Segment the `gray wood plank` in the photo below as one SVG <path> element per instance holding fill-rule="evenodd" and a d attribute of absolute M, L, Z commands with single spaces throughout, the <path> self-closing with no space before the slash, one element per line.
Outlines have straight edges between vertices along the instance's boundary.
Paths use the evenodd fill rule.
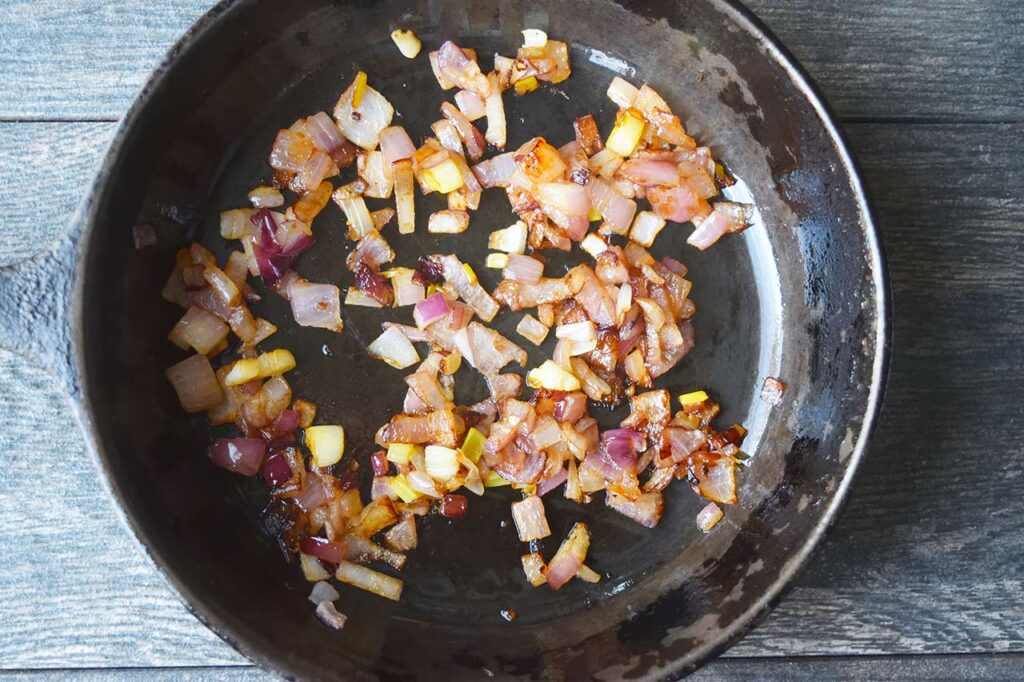
<path fill-rule="evenodd" d="M 5 190 L 0 196 L 0 213 L 6 246 L 0 250 L 0 266 L 34 255 L 41 246 L 53 241 L 63 232 L 65 219 L 71 214 L 94 175 L 99 160 L 114 132 L 115 123 L 99 122 L 95 123 L 70 123 L 41 126 L 26 123 L 0 125 L 0 184 Z"/>
<path fill-rule="evenodd" d="M 1024 167 L 1015 153 L 1024 125 L 848 126 L 873 190 L 888 251 L 895 308 L 893 362 L 883 419 L 848 508 L 814 563 L 770 617 L 729 652 L 729 656 L 1024 652 L 1024 567 L 1019 560 L 1024 529 L 1024 500 L 1014 492 L 1024 470 L 1018 415 L 997 409 L 1019 399 L 1024 357 L 1019 340 L 1024 329 L 1024 269 L 1019 242 Z M 0 669 L 132 666 L 235 665 L 246 663 L 186 612 L 135 550 L 101 490 L 61 394 L 46 374 L 9 355 L 0 354 L 0 528 L 0 566 Z M 26 175 L 17 193 L 0 197 L 0 215 L 16 214 L 26 192 L 52 179 L 49 170 L 59 164 L 66 125 L 58 123 L 0 124 L 0 138 L 41 150 L 30 173 L 14 155 L 0 156 L 0 180 Z M 0 230 L 0 261 L 45 245 L 46 232 Z M 71 168 L 89 168 L 101 153 L 110 129 L 100 125 L 79 129 L 83 143 Z M 70 207 L 78 190 L 72 182 L 56 182 L 45 206 Z M 67 216 L 52 208 L 52 224 L 62 224 Z"/>
<path fill-rule="evenodd" d="M 894 308 L 892 363 L 881 421 L 847 507 L 828 541 L 782 607 L 731 652 L 736 655 L 799 654 L 811 655 L 1001 651 L 1019 651 L 1024 645 L 1024 567 L 1020 560 L 1024 531 L 1024 501 L 1016 490 L 1024 469 L 1019 403 L 1024 364 L 1024 253 L 1020 241 L 1019 217 L 1024 211 L 1024 169 L 1015 148 L 1024 126 L 863 126 L 848 126 L 875 197 L 888 256 Z"/>
<path fill-rule="evenodd" d="M 1024 672 L 1024 654 L 989 654 L 984 655 L 813 657 L 795 659 L 779 658 L 719 659 L 711 662 L 686 679 L 695 682 L 788 682 L 828 680 L 961 680 L 990 681 L 1019 679 Z M 279 679 L 254 667 L 222 667 L 134 668 L 88 670 L 76 669 L 11 671 L 0 679 L 44 681 L 73 678 L 82 682 L 134 680 L 189 682 L 214 679 L 226 682 L 262 682 Z"/>
<path fill-rule="evenodd" d="M 904 0 L 896 4 L 885 0 L 846 2 L 839 0 L 749 0 L 748 4 L 808 68 L 842 117 L 881 118 L 1024 119 L 1024 5 L 1014 0 Z M 213 2 L 209 0 L 144 0 L 129 4 L 116 1 L 6 0 L 0 7 L 0 13 L 12 18 L 17 28 L 0 31 L 0 119 L 116 119 L 123 113 L 148 75 L 169 47 Z"/>

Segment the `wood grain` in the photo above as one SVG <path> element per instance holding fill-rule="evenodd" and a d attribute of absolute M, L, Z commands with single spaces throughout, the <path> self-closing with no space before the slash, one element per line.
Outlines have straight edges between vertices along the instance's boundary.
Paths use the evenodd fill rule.
<path fill-rule="evenodd" d="M 731 662 L 736 657 L 757 657 L 1024 652 L 1024 568 L 1019 560 L 1024 527 L 1024 500 L 1013 491 L 1024 470 L 1018 410 L 998 409 L 1019 399 L 1024 361 L 1024 266 L 1019 239 L 1024 169 L 1015 152 L 1024 125 L 924 125 L 868 124 L 846 126 L 873 192 L 888 253 L 895 314 L 892 368 L 881 425 L 843 516 L 814 561 L 776 611 L 731 651 L 722 678 L 739 679 L 758 669 Z M 19 358 L 0 353 L 0 518 L 3 579 L 0 583 L 0 670 L 246 664 L 187 613 L 133 546 L 100 487 L 62 396 L 44 372 L 26 367 Z M 81 144 L 69 162 L 59 141 L 69 128 L 63 123 L 0 123 L 0 137 L 40 151 L 29 172 L 12 154 L 1 157 L 0 178 L 20 178 L 20 194 L 52 178 L 48 170 L 64 162 L 72 169 L 92 167 L 111 133 L 107 123 L 76 128 Z M 20 249 L 31 251 L 46 245 L 46 231 L 0 231 L 0 263 Z M 39 215 L 62 225 L 67 215 L 44 207 L 73 207 L 78 190 L 72 182 L 58 182 Z M 778 667 L 780 679 L 827 669 Z M 0 206 L 6 215 L 16 213 L 25 196 L 13 196 Z M 863 675 L 886 668 L 864 668 Z"/>
<path fill-rule="evenodd" d="M 1024 120 L 1024 4 L 1013 0 L 904 0 L 896 4 L 887 0 L 848 2 L 837 0 L 750 0 L 747 5 L 771 28 L 812 74 L 841 116 L 856 119 L 879 117 L 906 119 Z M 126 109 L 148 75 L 174 41 L 212 4 L 211 0 L 144 0 L 128 4 L 114 0 L 96 0 L 87 3 L 58 0 L 6 0 L 2 11 L 16 20 L 17 29 L 0 30 L 0 64 L 4 65 L 4 78 L 0 80 L 0 119 L 117 119 Z"/>
<path fill-rule="evenodd" d="M 1024 663 L 1024 655 L 978 655 L 850 657 L 819 657 L 794 660 L 765 658 L 714 660 L 686 679 L 691 682 L 778 682 L 860 680 L 957 680 L 998 681 L 1018 678 Z M 71 676 L 83 682 L 145 680 L 155 682 L 190 682 L 214 679 L 224 682 L 262 682 L 279 679 L 254 667 L 179 667 L 175 668 L 140 668 L 94 671 L 80 670 L 18 671 L 7 674 L 10 679 L 39 682 L 66 679 Z"/>
<path fill-rule="evenodd" d="M 6 188 L 0 195 L 0 213 L 3 217 L 2 237 L 5 245 L 0 251 L 0 266 L 32 256 L 63 233 L 66 218 L 71 214 L 94 175 L 100 159 L 114 133 L 115 124 L 105 122 L 56 124 L 43 126 L 26 123 L 0 125 L 0 187 Z"/>

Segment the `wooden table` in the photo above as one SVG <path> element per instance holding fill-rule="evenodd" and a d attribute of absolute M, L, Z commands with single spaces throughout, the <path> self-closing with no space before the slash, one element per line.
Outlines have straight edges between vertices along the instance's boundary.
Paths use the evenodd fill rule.
<path fill-rule="evenodd" d="M 1024 440 L 1020 435 L 1024 378 L 1024 162 L 1024 3 L 1012 0 L 754 0 L 750 5 L 804 64 L 835 108 L 867 175 L 888 256 L 894 304 L 892 365 L 882 419 L 848 505 L 817 557 L 775 611 L 741 643 L 697 674 L 696 679 L 791 679 L 965 677 L 995 679 L 1024 678 L 1024 531 Z M 189 615 L 133 545 L 97 481 L 63 395 L 46 373 L 9 354 L 0 357 L 0 676 L 183 679 L 262 679 L 266 677 Z M 213 3 L 208 0 L 88 0 L 1 0 L 0 22 L 0 264 L 9 264 L 40 250 L 58 235 L 90 179 L 122 113 L 167 47 Z"/>

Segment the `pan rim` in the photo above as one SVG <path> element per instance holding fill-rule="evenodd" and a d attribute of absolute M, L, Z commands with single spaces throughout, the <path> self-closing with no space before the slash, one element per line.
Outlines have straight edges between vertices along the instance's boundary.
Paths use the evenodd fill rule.
<path fill-rule="evenodd" d="M 863 459 L 881 409 L 891 352 L 891 294 L 882 242 L 861 171 L 829 105 L 808 74 L 771 31 L 754 14 L 737 0 L 706 0 L 763 48 L 767 59 L 775 62 L 809 103 L 836 150 L 858 208 L 866 255 L 870 264 L 874 294 L 874 355 L 871 376 L 871 384 L 856 442 L 829 503 L 810 532 L 780 568 L 778 576 L 757 599 L 713 639 L 693 649 L 653 674 L 661 676 L 687 674 L 722 653 L 750 631 L 784 596 L 836 520 Z M 81 229 L 79 248 L 73 266 L 74 277 L 69 315 L 77 393 L 70 402 L 101 484 L 114 504 L 114 511 L 137 545 L 185 608 L 213 633 L 252 662 L 282 677 L 294 677 L 295 671 L 280 657 L 272 656 L 246 641 L 233 624 L 221 617 L 167 567 L 160 553 L 150 543 L 147 532 L 129 511 L 121 487 L 112 474 L 108 455 L 102 451 L 90 398 L 90 371 L 86 361 L 82 319 L 85 276 L 93 234 L 96 230 L 100 198 L 110 191 L 111 174 L 124 154 L 131 132 L 150 104 L 151 98 L 174 67 L 180 54 L 187 51 L 205 33 L 239 7 L 256 0 L 222 0 L 202 15 L 175 43 L 157 65 L 122 118 L 95 177 L 75 214 Z"/>

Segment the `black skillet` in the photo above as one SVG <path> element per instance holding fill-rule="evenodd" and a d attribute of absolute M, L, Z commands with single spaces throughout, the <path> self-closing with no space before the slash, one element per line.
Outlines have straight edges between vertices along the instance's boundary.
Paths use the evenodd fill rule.
<path fill-rule="evenodd" d="M 92 451 L 140 544 L 195 615 L 242 653 L 266 668 L 294 678 L 361 677 L 478 678 L 484 675 L 563 678 L 661 678 L 687 673 L 735 640 L 776 600 L 833 519 L 860 459 L 880 401 L 887 349 L 887 296 L 881 251 L 858 173 L 821 99 L 792 60 L 746 11 L 728 0 L 682 2 L 355 2 L 240 0 L 215 6 L 173 49 L 128 112 L 71 232 L 51 253 L 0 271 L 3 343 L 52 368 L 65 382 Z M 740 179 L 736 197 L 748 191 L 763 221 L 702 254 L 682 243 L 690 227 L 669 226 L 655 247 L 656 255 L 673 254 L 689 265 L 695 287 L 697 348 L 661 384 L 675 391 L 707 388 L 725 405 L 721 423 L 743 422 L 751 430 L 743 448 L 754 456 L 740 478 L 740 501 L 712 533 L 702 536 L 692 521 L 702 502 L 681 484 L 668 491 L 666 517 L 655 531 L 642 528 L 602 507 L 549 502 L 553 533 L 547 553 L 575 520 L 586 519 L 595 536 L 588 562 L 604 576 L 596 586 L 577 581 L 556 593 L 526 585 L 517 559 L 522 551 L 508 520 L 509 489 L 472 501 L 468 519 L 428 519 L 405 573 L 406 591 L 400 605 L 346 589 L 339 604 L 350 620 L 341 634 L 319 624 L 296 566 L 286 564 L 259 524 L 259 483 L 214 469 L 202 454 L 210 435 L 203 418 L 184 417 L 162 371 L 182 356 L 164 337 L 180 311 L 158 297 L 177 247 L 195 238 L 226 254 L 217 232 L 217 212 L 244 204 L 246 191 L 267 177 L 266 155 L 276 129 L 331 105 L 359 68 L 392 101 L 414 138 L 426 134 L 443 98 L 423 54 L 413 62 L 402 57 L 387 36 L 398 26 L 415 29 L 429 50 L 448 37 L 478 50 L 486 69 L 494 52 L 513 54 L 524 27 L 541 28 L 571 44 L 571 79 L 522 98 L 506 97 L 512 146 L 538 133 L 559 145 L 571 138 L 571 119 L 592 111 L 607 134 L 614 109 L 603 93 L 615 73 L 652 84 Z M 269 345 L 293 349 L 299 368 L 289 377 L 297 394 L 318 402 L 322 421 L 346 425 L 351 456 L 366 458 L 374 430 L 401 404 L 401 374 L 362 352 L 383 319 L 404 319 L 409 310 L 346 309 L 344 335 L 295 327 L 283 302 L 269 295 L 258 311 L 282 327 Z M 421 200 L 416 236 L 387 235 L 405 266 L 422 253 L 456 251 L 474 265 L 489 289 L 497 282 L 483 266 L 487 233 L 513 220 L 503 194 L 487 194 L 466 235 L 428 237 L 421 219 L 440 204 Z M 319 245 L 296 264 L 306 278 L 348 284 L 341 214 L 331 205 L 314 225 Z M 770 374 L 789 384 L 783 404 L 774 408 L 758 398 L 760 383 Z M 136 251 L 132 225 L 153 226 L 159 243 Z M 482 395 L 483 387 L 464 371 L 459 390 L 467 398 Z M 497 326 L 509 336 L 518 316 L 505 315 Z M 606 424 L 622 417 L 622 410 L 601 415 Z M 501 618 L 503 608 L 517 612 L 513 623 Z M 532 351 L 531 364 L 551 350 Z"/>

